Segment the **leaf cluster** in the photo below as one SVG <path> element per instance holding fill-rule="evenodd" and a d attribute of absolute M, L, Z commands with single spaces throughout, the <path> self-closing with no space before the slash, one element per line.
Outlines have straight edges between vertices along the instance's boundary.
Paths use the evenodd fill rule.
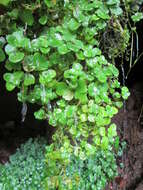
<path fill-rule="evenodd" d="M 85 160 L 81 160 L 78 156 L 72 155 L 71 154 L 70 161 L 70 165 L 68 162 L 65 166 L 61 159 L 57 164 L 57 165 L 53 171 L 53 164 L 52 160 L 48 157 L 47 161 L 49 169 L 47 180 L 47 189 L 52 190 L 58 188 L 62 190 L 71 190 L 76 189 L 81 190 L 79 189 L 95 190 L 95 189 L 99 190 L 104 189 L 105 185 L 106 185 L 107 181 L 112 180 L 117 173 L 117 168 L 116 161 L 114 155 L 111 151 L 97 150 L 96 153 L 90 156 L 86 159 Z M 53 176 L 53 172 L 55 173 L 60 174 L 61 175 L 57 175 Z"/>

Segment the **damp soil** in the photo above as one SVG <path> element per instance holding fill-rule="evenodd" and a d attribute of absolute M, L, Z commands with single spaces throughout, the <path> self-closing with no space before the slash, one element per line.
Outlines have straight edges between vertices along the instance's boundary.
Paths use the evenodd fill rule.
<path fill-rule="evenodd" d="M 114 181 L 109 184 L 106 190 L 143 190 L 143 105 L 143 83 L 135 83 L 130 89 L 131 94 L 128 100 L 125 105 L 113 119 L 113 122 L 117 124 L 118 132 L 121 141 L 126 141 L 127 145 L 125 150 L 123 156 L 117 158 L 117 162 L 119 166 L 118 171 L 119 175 L 115 179 Z M 26 123 L 22 125 L 13 121 L 8 121 L 4 123 L 0 124 L 0 163 L 4 164 L 9 161 L 9 156 L 15 152 L 17 148 L 29 138 L 34 138 L 39 135 L 44 136 L 46 133 L 46 123 L 33 123 L 36 121 L 30 121 L 30 117 Z M 47 136 L 47 138 L 51 136 L 52 131 L 49 127 L 49 133 Z M 121 169 L 120 165 L 121 161 L 123 163 L 123 167 Z"/>

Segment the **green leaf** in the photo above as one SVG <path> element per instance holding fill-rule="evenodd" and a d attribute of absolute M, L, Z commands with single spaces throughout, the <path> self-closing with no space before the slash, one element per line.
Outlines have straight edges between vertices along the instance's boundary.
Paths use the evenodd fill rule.
<path fill-rule="evenodd" d="M 122 8 L 121 8 L 117 6 L 118 7 L 111 7 L 110 10 L 112 14 L 117 16 L 122 15 L 123 11 Z"/>
<path fill-rule="evenodd" d="M 86 81 L 84 80 L 79 80 L 78 83 L 78 85 L 75 92 L 75 97 L 78 98 L 78 96 L 82 93 L 86 93 L 87 92 L 87 88 Z"/>
<path fill-rule="evenodd" d="M 41 109 L 35 112 L 34 115 L 36 119 L 41 120 L 46 119 L 46 115 L 45 111 L 41 108 Z"/>
<path fill-rule="evenodd" d="M 69 88 L 68 87 L 66 83 L 62 82 L 58 82 L 56 86 L 56 92 L 59 96 L 63 96 L 65 91 Z"/>
<path fill-rule="evenodd" d="M 5 47 L 5 52 L 9 55 L 12 53 L 16 52 L 16 48 L 13 46 L 9 44 L 8 43 Z"/>
<path fill-rule="evenodd" d="M 88 121 L 94 123 L 95 121 L 95 116 L 90 114 L 89 116 L 88 114 Z"/>
<path fill-rule="evenodd" d="M 80 117 L 81 122 L 86 122 L 87 120 L 87 115 L 85 114 L 81 114 Z"/>
<path fill-rule="evenodd" d="M 31 74 L 25 74 L 24 79 L 24 85 L 27 86 L 31 85 L 35 83 L 35 77 Z"/>
<path fill-rule="evenodd" d="M 7 37 L 6 38 L 8 42 L 11 46 L 18 47 L 22 47 L 23 45 L 23 40 L 25 39 L 23 34 L 23 30 L 21 29 L 17 30 L 18 31 L 11 33 L 13 34 L 7 35 Z"/>
<path fill-rule="evenodd" d="M 102 137 L 106 136 L 106 131 L 104 127 L 100 127 L 99 129 L 99 133 Z"/>
<path fill-rule="evenodd" d="M 65 126 L 67 122 L 67 119 L 65 114 L 63 113 L 61 113 L 59 120 L 58 120 L 61 125 Z M 65 148 L 66 148 L 66 147 L 65 146 Z"/>
<path fill-rule="evenodd" d="M 46 89 L 46 87 L 42 85 L 40 91 L 41 89 L 40 94 L 40 98 L 42 102 L 42 104 L 46 105 L 45 104 L 47 105 L 48 104 L 50 100 L 54 100 L 57 96 L 56 95 L 53 91 L 52 89 L 47 87 Z"/>
<path fill-rule="evenodd" d="M 106 20 L 106 19 L 110 19 L 110 16 L 108 14 L 105 10 L 106 9 L 98 9 L 96 13 L 99 18 Z"/>
<path fill-rule="evenodd" d="M 22 21 L 26 24 L 30 26 L 32 26 L 34 22 L 34 18 L 32 12 L 32 11 L 25 9 L 20 11 L 20 15 L 19 15 Z M 21 15 L 21 13 L 22 13 L 22 14 Z"/>
<path fill-rule="evenodd" d="M 53 79 L 54 77 L 55 79 L 56 74 L 55 70 L 50 69 L 52 70 L 48 69 L 50 70 L 44 71 L 40 74 L 39 82 L 42 84 L 46 84 L 52 81 Z"/>
<path fill-rule="evenodd" d="M 36 69 L 36 65 L 34 64 L 34 60 L 33 55 L 29 55 L 24 57 L 23 66 L 22 64 L 24 71 L 29 72 L 34 71 Z"/>
<path fill-rule="evenodd" d="M 122 87 L 121 92 L 123 99 L 127 100 L 130 94 L 130 93 L 127 87 Z"/>
<path fill-rule="evenodd" d="M 62 107 L 66 107 L 66 103 L 65 100 L 61 99 L 62 100 L 57 101 L 57 104 L 58 106 L 64 108 Z"/>
<path fill-rule="evenodd" d="M 66 89 L 63 94 L 63 98 L 68 101 L 71 101 L 72 100 L 74 96 L 73 92 L 67 89 Z"/>
<path fill-rule="evenodd" d="M 0 62 L 3 62 L 5 59 L 5 55 L 4 51 L 0 48 Z"/>
<path fill-rule="evenodd" d="M 115 149 L 118 150 L 119 150 L 120 138 L 117 136 L 115 139 Z"/>
<path fill-rule="evenodd" d="M 96 149 L 95 146 L 92 145 L 88 143 L 86 143 L 85 148 L 87 152 L 88 157 L 90 155 L 92 155 L 96 153 Z"/>
<path fill-rule="evenodd" d="M 15 90 L 14 89 L 16 86 L 13 84 L 8 82 L 6 84 L 6 89 L 9 91 Z"/>
<path fill-rule="evenodd" d="M 47 15 L 42 15 L 44 16 L 40 17 L 39 22 L 41 25 L 45 25 L 47 22 Z"/>
<path fill-rule="evenodd" d="M 100 82 L 105 83 L 107 80 L 106 74 L 104 72 L 100 72 L 99 74 L 99 71 L 96 75 L 96 76 Z"/>
<path fill-rule="evenodd" d="M 65 110 L 65 112 L 68 118 L 70 118 L 74 117 L 75 113 L 76 115 L 77 107 L 75 106 L 67 106 Z"/>
<path fill-rule="evenodd" d="M 62 55 L 63 55 L 69 52 L 70 51 L 67 46 L 66 44 L 61 44 L 63 45 L 58 46 L 58 52 Z"/>
<path fill-rule="evenodd" d="M 41 47 L 40 50 L 43 54 L 48 54 L 50 52 L 50 48 L 47 48 Z"/>
<path fill-rule="evenodd" d="M 16 70 L 18 71 L 22 69 L 21 65 L 22 67 L 22 65 L 18 63 L 20 62 L 16 63 L 13 63 L 8 60 L 7 60 L 5 64 L 5 68 L 9 71 Z"/>
<path fill-rule="evenodd" d="M 48 8 L 50 8 L 56 5 L 55 4 L 52 0 L 44 0 L 44 1 Z"/>
<path fill-rule="evenodd" d="M 78 52 L 79 50 L 79 48 L 74 44 L 70 42 L 68 42 L 67 45 L 68 49 L 72 50 L 70 51 Z"/>
<path fill-rule="evenodd" d="M 107 0 L 106 4 L 111 6 L 112 5 L 116 5 L 119 1 L 120 0 Z"/>
<path fill-rule="evenodd" d="M 114 115 L 118 113 L 118 109 L 112 106 L 108 105 L 106 107 L 106 111 L 108 115 L 110 118 Z"/>
<path fill-rule="evenodd" d="M 49 67 L 49 62 L 47 60 L 46 56 L 43 55 L 39 53 L 35 53 L 33 59 L 33 63 L 36 71 L 40 71 L 47 70 Z"/>
<path fill-rule="evenodd" d="M 1 5 L 8 6 L 8 4 L 13 0 L 1 0 L 0 3 Z"/>
<path fill-rule="evenodd" d="M 99 90 L 95 84 L 94 83 L 90 83 L 92 84 L 89 84 L 88 88 L 88 92 L 91 97 L 94 97 L 98 95 L 99 94 Z"/>
<path fill-rule="evenodd" d="M 78 99 L 83 103 L 87 101 L 87 88 L 86 81 L 84 80 L 79 80 L 78 83 L 78 85 L 75 92 L 75 98 Z"/>
<path fill-rule="evenodd" d="M 22 71 L 15 71 L 17 72 L 13 72 L 14 80 L 12 82 L 16 83 L 14 84 L 19 84 L 20 81 L 22 81 L 24 74 L 24 72 Z"/>
<path fill-rule="evenodd" d="M 24 57 L 24 53 L 19 51 L 12 53 L 9 55 L 9 61 L 13 63 L 16 63 L 22 61 Z"/>
<path fill-rule="evenodd" d="M 77 58 L 80 60 L 84 60 L 85 58 L 84 53 L 81 51 L 80 51 L 76 53 Z"/>
<path fill-rule="evenodd" d="M 142 12 L 138 12 L 136 13 L 131 17 L 133 21 L 134 22 L 138 22 L 143 19 L 143 13 Z"/>
<path fill-rule="evenodd" d="M 101 55 L 101 50 L 97 48 L 93 48 L 92 46 L 89 46 L 85 48 L 84 51 L 84 55 L 89 58 L 92 57 L 94 57 L 98 55 Z"/>
<path fill-rule="evenodd" d="M 101 140 L 101 146 L 103 149 L 107 149 L 109 144 L 109 140 L 108 137 L 104 136 Z"/>
<path fill-rule="evenodd" d="M 75 98 L 80 100 L 80 101 L 82 104 L 87 103 L 88 99 L 88 98 L 86 93 L 78 94 L 80 93 L 76 94 Z"/>
<path fill-rule="evenodd" d="M 117 128 L 116 130 L 116 126 L 117 125 L 113 124 L 108 128 L 108 135 L 109 137 L 113 137 L 117 136 L 117 130 L 116 132 Z"/>
<path fill-rule="evenodd" d="M 49 118 L 49 123 L 50 125 L 55 127 L 57 124 L 57 119 L 52 115 L 50 115 Z"/>
<path fill-rule="evenodd" d="M 67 23 L 70 30 L 73 31 L 77 30 L 79 28 L 80 24 L 73 18 Z"/>
<path fill-rule="evenodd" d="M 95 145 L 99 146 L 101 143 L 100 137 L 99 136 L 95 136 L 93 139 L 93 141 L 95 144 Z"/>
<path fill-rule="evenodd" d="M 18 18 L 19 10 L 16 8 L 15 8 L 10 12 L 8 12 L 8 16 L 9 16 L 14 19 L 17 19 Z"/>
<path fill-rule="evenodd" d="M 13 88 L 14 89 L 17 85 L 18 87 L 23 78 L 24 74 L 22 71 L 17 71 L 13 73 L 5 73 L 4 76 L 3 75 L 5 82 L 6 80 L 6 86 L 7 84 L 9 89 Z"/>
<path fill-rule="evenodd" d="M 112 64 L 110 64 L 109 68 L 111 72 L 112 72 L 115 77 L 118 77 L 119 73 L 118 69 Z"/>

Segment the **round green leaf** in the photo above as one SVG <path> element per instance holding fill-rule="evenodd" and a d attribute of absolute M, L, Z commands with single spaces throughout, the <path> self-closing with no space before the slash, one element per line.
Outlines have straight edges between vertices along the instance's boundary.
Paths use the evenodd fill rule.
<path fill-rule="evenodd" d="M 108 19 L 110 19 L 110 17 L 106 12 L 104 9 L 98 9 L 96 13 L 97 13 L 98 17 L 105 20 Z"/>
<path fill-rule="evenodd" d="M 22 61 L 24 57 L 24 53 L 22 52 L 17 52 L 19 51 L 12 53 L 9 55 L 9 61 L 15 63 Z"/>
<path fill-rule="evenodd" d="M 72 100 L 74 95 L 73 92 L 67 89 L 68 90 L 65 90 L 63 94 L 63 98 L 68 101 L 71 101 Z"/>
<path fill-rule="evenodd" d="M 23 66 L 24 71 L 29 72 L 34 71 L 36 69 L 36 65 L 34 64 L 33 55 L 27 55 L 29 56 L 25 56 L 24 59 L 22 66 Z"/>
<path fill-rule="evenodd" d="M 8 43 L 5 47 L 5 52 L 9 55 L 12 53 L 16 52 L 16 48 L 13 46 L 9 44 Z"/>
<path fill-rule="evenodd" d="M 122 87 L 121 92 L 122 96 L 125 100 L 128 99 L 128 98 L 130 94 L 130 93 L 127 87 Z"/>
<path fill-rule="evenodd" d="M 68 26 L 71 31 L 74 31 L 78 29 L 80 25 L 76 20 L 72 18 L 68 23 Z"/>
<path fill-rule="evenodd" d="M 131 17 L 134 22 L 138 22 L 143 19 L 143 13 L 142 12 L 138 12 L 136 13 Z"/>
<path fill-rule="evenodd" d="M 58 82 L 56 86 L 56 91 L 57 95 L 62 96 L 64 95 L 64 93 L 68 88 L 67 84 L 63 82 Z"/>
<path fill-rule="evenodd" d="M 35 53 L 33 59 L 33 64 L 35 68 L 36 71 L 40 71 L 47 70 L 49 67 L 49 62 L 47 60 L 46 56 L 43 55 L 39 53 Z"/>
<path fill-rule="evenodd" d="M 35 112 L 34 115 L 36 119 L 41 120 L 46 119 L 46 115 L 44 110 L 41 108 L 41 109 Z"/>
<path fill-rule="evenodd" d="M 27 86 L 31 85 L 35 83 L 35 77 L 31 74 L 25 74 L 24 79 L 24 85 Z"/>
<path fill-rule="evenodd" d="M 17 30 L 15 31 L 17 32 L 13 32 L 13 33 L 9 35 L 8 34 L 6 38 L 8 42 L 11 46 L 18 47 L 23 47 L 23 41 L 25 38 L 24 37 L 23 30 L 21 29 Z"/>
<path fill-rule="evenodd" d="M 16 86 L 13 84 L 8 82 L 6 84 L 6 89 L 9 91 L 15 90 L 14 89 Z"/>
<path fill-rule="evenodd" d="M 66 44 L 63 44 L 59 46 L 58 49 L 59 53 L 62 55 L 63 55 L 69 52 L 70 51 L 67 46 Z"/>
<path fill-rule="evenodd" d="M 39 81 L 41 84 L 45 84 L 50 82 L 54 79 L 52 78 L 55 78 L 56 74 L 55 70 L 50 69 L 52 70 L 43 71 L 40 75 Z"/>
<path fill-rule="evenodd" d="M 16 70 L 20 70 L 23 68 L 21 67 L 22 65 L 18 63 L 13 63 L 8 60 L 5 62 L 5 68 L 9 71 Z"/>
<path fill-rule="evenodd" d="M 40 17 L 39 22 L 41 25 L 45 25 L 47 22 L 47 16 L 45 14 L 44 16 Z"/>

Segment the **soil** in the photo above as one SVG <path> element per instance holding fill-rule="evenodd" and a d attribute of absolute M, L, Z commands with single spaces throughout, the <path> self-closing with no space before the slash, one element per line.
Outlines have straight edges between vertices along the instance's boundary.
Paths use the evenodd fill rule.
<path fill-rule="evenodd" d="M 131 94 L 127 102 L 125 102 L 124 108 L 121 109 L 117 115 L 113 118 L 113 122 L 117 124 L 118 130 L 118 134 L 121 140 L 127 142 L 127 146 L 122 157 L 117 158 L 118 166 L 121 161 L 124 165 L 123 168 L 118 167 L 118 171 L 119 175 L 115 179 L 115 180 L 108 185 L 107 190 L 143 190 L 143 112 L 143 106 L 142 108 L 143 100 L 143 83 L 138 83 L 133 85 L 130 89 Z M 0 163 L 4 164 L 9 161 L 9 156 L 15 152 L 17 148 L 29 138 L 31 137 L 35 137 L 39 135 L 45 135 L 46 131 L 46 123 L 42 122 L 35 122 L 31 117 L 22 125 L 14 121 L 8 121 L 4 123 L 0 124 Z M 51 128 L 50 133 L 51 135 Z"/>

